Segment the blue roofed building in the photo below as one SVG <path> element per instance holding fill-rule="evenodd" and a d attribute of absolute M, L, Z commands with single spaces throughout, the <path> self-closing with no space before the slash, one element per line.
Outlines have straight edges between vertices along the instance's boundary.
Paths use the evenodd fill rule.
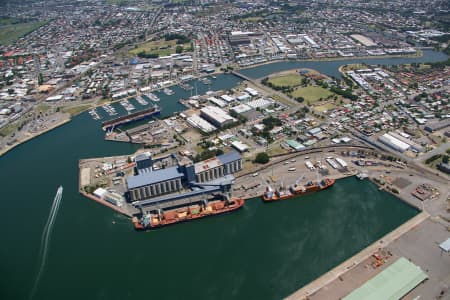
<path fill-rule="evenodd" d="M 182 166 L 180 165 L 157 170 L 152 169 L 152 163 L 151 156 L 146 154 L 137 156 L 135 160 L 137 165 L 138 174 L 131 176 L 126 179 L 127 188 L 131 202 L 140 201 L 167 194 L 176 193 L 193 187 L 199 183 L 211 183 L 226 178 L 242 169 L 242 159 L 240 154 L 236 151 L 233 151 L 199 162 Z"/>
<path fill-rule="evenodd" d="M 135 201 L 152 197 L 179 191 L 183 188 L 182 181 L 185 176 L 184 172 L 180 172 L 180 167 L 176 166 L 154 171 L 149 170 L 149 171 L 137 175 L 131 176 L 127 178 L 127 186 L 130 196 L 131 201 Z"/>

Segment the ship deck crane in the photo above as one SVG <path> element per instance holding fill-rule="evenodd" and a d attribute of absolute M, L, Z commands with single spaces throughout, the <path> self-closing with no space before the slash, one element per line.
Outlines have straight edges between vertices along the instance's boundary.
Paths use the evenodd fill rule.
<path fill-rule="evenodd" d="M 305 174 L 301 174 L 303 175 L 299 177 L 295 182 L 294 186 L 297 187 L 300 181 L 303 180 L 304 176 L 305 178 Z"/>

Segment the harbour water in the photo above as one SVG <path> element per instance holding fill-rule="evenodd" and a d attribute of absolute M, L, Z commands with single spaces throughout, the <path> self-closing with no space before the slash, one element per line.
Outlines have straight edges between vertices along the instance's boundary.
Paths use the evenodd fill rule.
<path fill-rule="evenodd" d="M 58 185 L 65 187 L 48 245 L 48 255 L 33 299 L 133 299 L 147 297 L 162 299 L 230 299 L 277 299 L 289 294 L 338 264 L 415 215 L 417 211 L 390 195 L 380 191 L 371 183 L 350 178 L 338 181 L 333 188 L 319 193 L 278 203 L 264 204 L 258 199 L 248 201 L 244 209 L 235 213 L 173 226 L 150 232 L 134 232 L 128 219 L 78 194 L 78 159 L 132 153 L 138 148 L 130 144 L 104 141 L 99 121 L 94 121 L 87 112 L 76 117 L 69 123 L 19 146 L 0 158 L 0 186 L 2 187 L 0 229 L 3 244 L 0 248 L 0 299 L 28 299 L 40 266 L 39 255 L 42 235 Z M 171 96 L 160 94 L 163 116 L 182 109 L 177 100 L 191 93 L 173 87 L 176 94 Z M 232 75 L 220 75 L 211 85 L 213 89 L 228 89 L 240 81 Z M 198 83 L 198 93 L 206 92 L 208 86 Z M 278 71 L 270 64 L 265 72 Z M 333 61 L 328 73 L 336 69 Z M 298 68 L 295 62 L 290 68 Z"/>

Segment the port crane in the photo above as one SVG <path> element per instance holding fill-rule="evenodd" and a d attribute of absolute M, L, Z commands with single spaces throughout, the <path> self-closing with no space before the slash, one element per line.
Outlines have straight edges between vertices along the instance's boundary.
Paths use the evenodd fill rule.
<path fill-rule="evenodd" d="M 304 176 L 305 178 L 305 174 L 301 174 L 303 175 L 299 177 L 295 182 L 294 187 L 297 187 L 300 181 L 303 180 Z"/>

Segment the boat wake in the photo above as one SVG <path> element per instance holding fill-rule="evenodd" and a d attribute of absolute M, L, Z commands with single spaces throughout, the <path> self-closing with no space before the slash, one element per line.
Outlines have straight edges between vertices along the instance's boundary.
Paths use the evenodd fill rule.
<path fill-rule="evenodd" d="M 40 249 L 39 258 L 40 262 L 38 271 L 33 287 L 31 291 L 29 299 L 32 299 L 35 293 L 41 277 L 46 264 L 47 256 L 51 234 L 54 223 L 58 212 L 62 197 L 63 188 L 61 185 L 58 189 L 51 207 L 50 211 L 49 216 L 45 225 L 41 239 L 41 245 Z"/>

